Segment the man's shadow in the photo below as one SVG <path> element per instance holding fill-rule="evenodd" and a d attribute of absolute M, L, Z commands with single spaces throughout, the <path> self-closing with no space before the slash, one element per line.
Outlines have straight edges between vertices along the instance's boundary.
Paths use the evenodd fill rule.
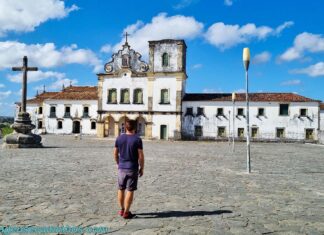
<path fill-rule="evenodd" d="M 214 211 L 169 211 L 159 212 L 141 213 L 137 213 L 136 216 L 138 218 L 143 218 L 147 219 L 152 218 L 160 218 L 179 217 L 188 217 L 197 216 L 214 215 L 218 215 L 226 213 L 233 213 L 232 211 L 228 210 L 218 210 Z"/>

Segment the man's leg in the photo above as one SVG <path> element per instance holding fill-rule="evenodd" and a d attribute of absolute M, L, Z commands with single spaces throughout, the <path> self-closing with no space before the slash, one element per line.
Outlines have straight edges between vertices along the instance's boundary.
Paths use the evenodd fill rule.
<path fill-rule="evenodd" d="M 127 190 L 125 199 L 124 204 L 125 207 L 124 208 L 125 213 L 128 213 L 130 209 L 131 205 L 133 201 L 134 193 L 134 191 L 128 191 Z"/>
<path fill-rule="evenodd" d="M 118 190 L 118 202 L 120 206 L 120 207 L 123 211 L 125 208 L 124 202 L 125 200 L 125 190 Z"/>

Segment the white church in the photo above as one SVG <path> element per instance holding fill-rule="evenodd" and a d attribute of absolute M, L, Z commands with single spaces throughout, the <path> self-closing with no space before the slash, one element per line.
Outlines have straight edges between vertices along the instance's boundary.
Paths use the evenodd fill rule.
<path fill-rule="evenodd" d="M 93 87 L 87 86 L 75 86 L 63 87 L 61 91 L 51 92 L 46 91 L 27 101 L 27 110 L 30 114 L 33 122 L 36 126 L 35 132 L 45 134 L 68 134 L 79 133 L 91 135 L 96 135 L 101 138 L 108 137 L 116 137 L 125 131 L 124 123 L 126 119 L 137 119 L 137 133 L 147 139 L 160 139 L 164 140 L 181 139 L 225 139 L 229 137 L 244 138 L 246 133 L 246 119 L 245 94 L 238 94 L 234 97 L 228 93 L 199 94 L 186 93 L 186 45 L 184 40 L 165 39 L 157 41 L 149 41 L 149 59 L 148 63 L 141 60 L 141 54 L 133 50 L 126 41 L 120 50 L 112 55 L 111 61 L 105 64 L 104 72 L 98 74 L 98 85 Z M 320 135 L 324 130 L 324 106 L 320 101 L 290 93 L 251 93 L 250 98 L 250 128 L 251 138 L 257 140 L 296 140 L 317 141 Z M 20 106 L 17 102 L 17 113 Z"/>

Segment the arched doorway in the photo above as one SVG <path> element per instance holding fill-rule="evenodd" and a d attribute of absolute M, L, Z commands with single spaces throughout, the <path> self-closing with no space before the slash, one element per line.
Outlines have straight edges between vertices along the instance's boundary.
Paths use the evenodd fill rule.
<path fill-rule="evenodd" d="M 143 117 L 139 117 L 135 120 L 137 121 L 137 126 L 136 133 L 140 136 L 145 136 L 145 128 L 146 122 L 144 118 Z"/>
<path fill-rule="evenodd" d="M 118 135 L 122 134 L 126 132 L 125 124 L 128 119 L 126 116 L 124 116 L 120 118 L 118 125 Z"/>
<path fill-rule="evenodd" d="M 105 121 L 105 125 L 104 130 L 105 130 L 104 135 L 106 137 L 111 136 L 109 137 L 114 137 L 115 135 L 115 121 L 113 117 L 112 116 L 108 116 Z"/>
<path fill-rule="evenodd" d="M 76 134 L 79 133 L 80 133 L 80 121 L 73 121 L 73 131 L 72 132 Z"/>

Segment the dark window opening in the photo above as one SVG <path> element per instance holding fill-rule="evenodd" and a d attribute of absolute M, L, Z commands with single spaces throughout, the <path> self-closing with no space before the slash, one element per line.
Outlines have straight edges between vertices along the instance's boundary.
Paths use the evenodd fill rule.
<path fill-rule="evenodd" d="M 314 140 L 314 129 L 306 129 L 306 136 L 305 136 L 307 140 Z"/>
<path fill-rule="evenodd" d="M 122 58 L 122 66 L 125 67 L 129 67 L 129 56 L 127 55 L 123 55 Z"/>
<path fill-rule="evenodd" d="M 303 109 L 305 108 L 301 109 L 300 110 L 300 116 L 304 117 L 307 116 L 307 109 Z"/>
<path fill-rule="evenodd" d="M 89 107 L 83 107 L 83 117 L 85 118 L 89 117 Z"/>
<path fill-rule="evenodd" d="M 63 128 L 63 124 L 62 121 L 58 121 L 57 125 L 57 129 L 62 129 Z"/>
<path fill-rule="evenodd" d="M 237 116 L 244 116 L 244 109 L 242 108 L 238 108 L 237 111 Z"/>
<path fill-rule="evenodd" d="M 238 137 L 243 138 L 244 136 L 244 128 L 238 128 Z"/>
<path fill-rule="evenodd" d="M 56 116 L 56 107 L 52 106 L 50 108 L 50 118 L 55 118 Z"/>
<path fill-rule="evenodd" d="M 38 114 L 42 114 L 43 112 L 43 111 L 42 107 L 39 107 L 38 112 Z"/>
<path fill-rule="evenodd" d="M 163 53 L 162 58 L 162 66 L 165 67 L 169 66 L 169 57 L 168 53 Z"/>
<path fill-rule="evenodd" d="M 193 108 L 191 107 L 187 107 L 186 110 L 185 116 L 189 116 L 187 115 L 193 116 Z"/>
<path fill-rule="evenodd" d="M 38 129 L 42 129 L 43 128 L 43 124 L 42 126 L 43 122 L 42 121 L 38 121 Z"/>
<path fill-rule="evenodd" d="M 70 118 L 71 116 L 70 112 L 71 108 L 68 106 L 66 106 L 65 109 L 64 117 L 66 118 Z"/>
<path fill-rule="evenodd" d="M 285 133 L 285 129 L 283 128 L 277 128 L 276 133 L 276 137 L 279 138 L 284 138 Z"/>
<path fill-rule="evenodd" d="M 136 104 L 143 104 L 143 93 L 142 89 L 135 89 L 134 92 L 133 103 Z"/>
<path fill-rule="evenodd" d="M 217 116 L 224 116 L 224 112 L 223 108 L 217 108 Z"/>
<path fill-rule="evenodd" d="M 264 116 L 265 115 L 264 110 L 264 108 L 259 108 L 258 111 L 258 116 Z"/>
<path fill-rule="evenodd" d="M 284 116 L 288 116 L 289 114 L 289 104 L 280 104 L 280 106 L 279 115 Z"/>
<path fill-rule="evenodd" d="M 96 129 L 96 122 L 92 121 L 94 122 L 91 122 L 91 128 L 92 130 Z"/>
<path fill-rule="evenodd" d="M 226 127 L 218 127 L 218 131 L 217 136 L 220 137 L 226 137 L 225 128 Z"/>
<path fill-rule="evenodd" d="M 199 137 L 203 136 L 203 130 L 202 126 L 195 126 L 195 137 Z"/>
<path fill-rule="evenodd" d="M 252 138 L 256 138 L 258 134 L 258 128 L 254 127 L 251 129 L 251 136 Z"/>
<path fill-rule="evenodd" d="M 197 116 L 202 116 L 200 115 L 205 116 L 204 112 L 204 108 L 202 107 L 197 107 Z"/>

